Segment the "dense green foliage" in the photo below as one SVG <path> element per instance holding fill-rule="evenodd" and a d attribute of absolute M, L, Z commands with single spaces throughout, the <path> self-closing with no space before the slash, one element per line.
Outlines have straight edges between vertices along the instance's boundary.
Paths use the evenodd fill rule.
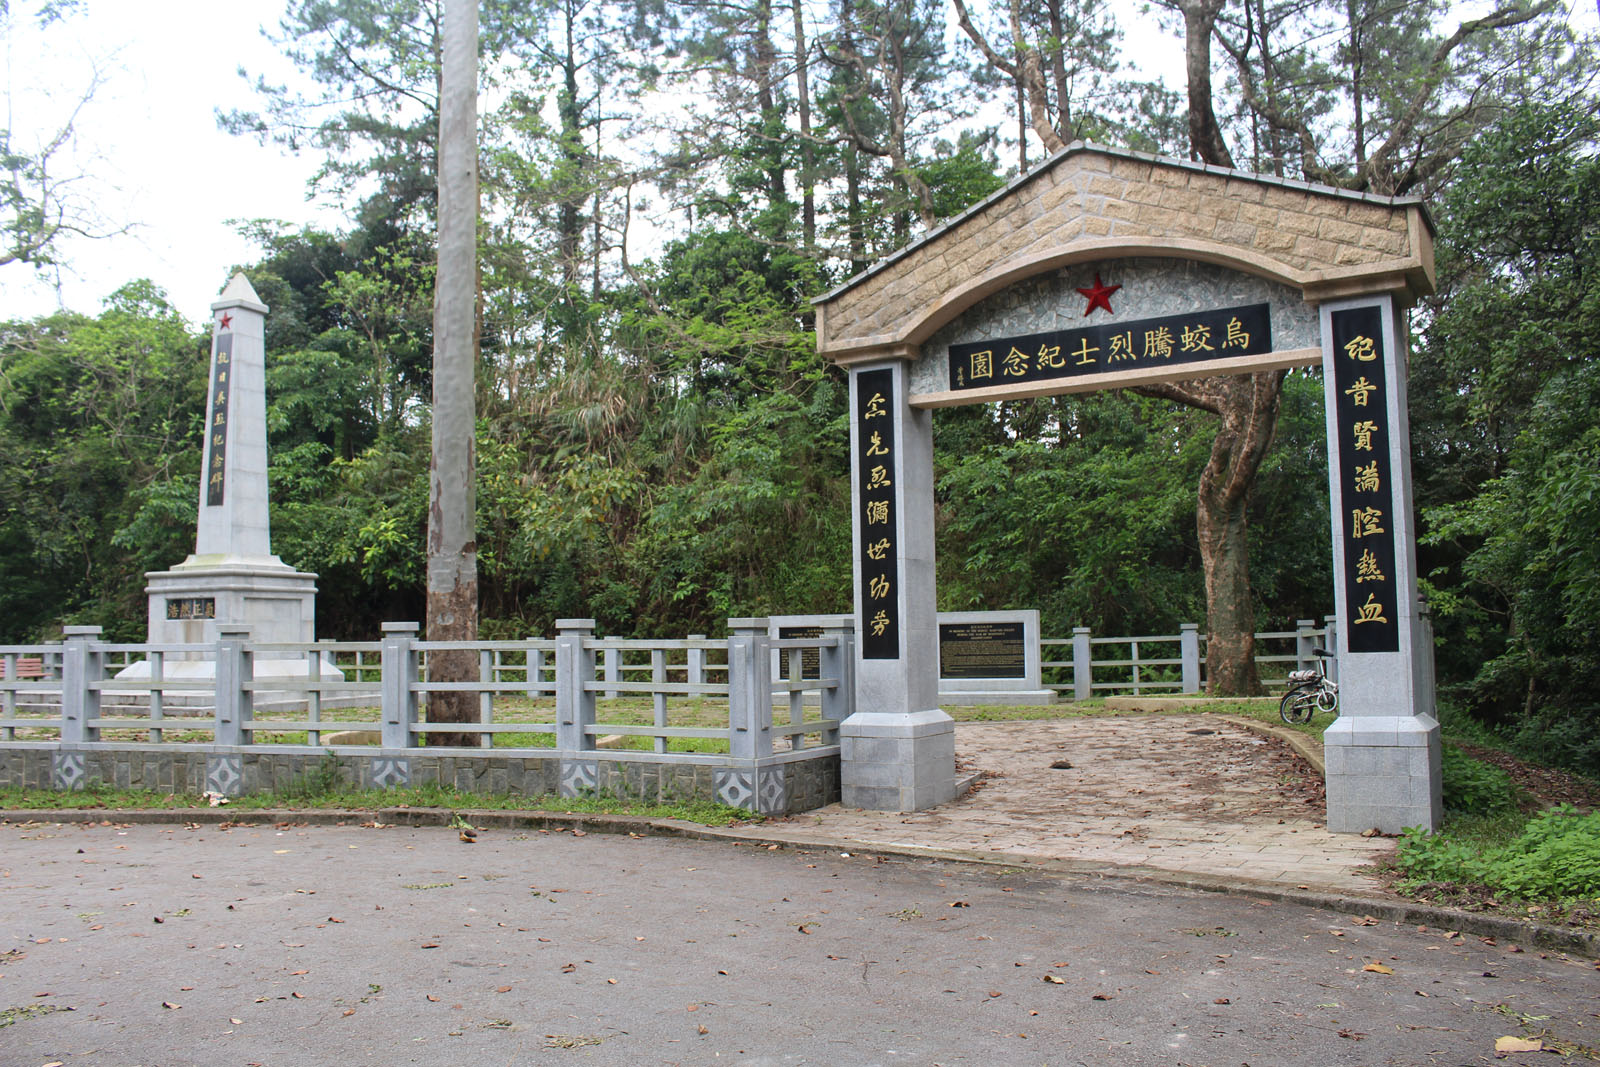
<path fill-rule="evenodd" d="M 1542 812 L 1529 821 L 1518 836 L 1503 846 L 1482 845 L 1443 834 L 1432 835 L 1415 828 L 1405 830 L 1397 849 L 1397 864 L 1410 887 L 1432 882 L 1451 882 L 1486 886 L 1493 892 L 1531 901 L 1580 899 L 1600 896 L 1600 812 L 1580 815 L 1568 805 Z"/>
<path fill-rule="evenodd" d="M 1441 754 L 1442 801 L 1447 813 L 1476 816 L 1485 816 L 1506 814 L 1516 809 L 1516 794 L 1509 775 L 1503 770 L 1466 755 L 1453 745 L 1445 744 Z"/>
<path fill-rule="evenodd" d="M 1465 706 L 1529 754 L 1600 774 L 1600 660 L 1593 645 L 1600 619 L 1600 196 L 1599 127 L 1591 111 L 1529 105 L 1509 115 L 1495 134 L 1468 149 L 1462 177 L 1445 195 L 1439 209 L 1442 287 L 1422 336 L 1413 382 L 1419 506 L 1424 509 L 1424 566 L 1430 569 L 1441 637 L 1440 670 Z"/>

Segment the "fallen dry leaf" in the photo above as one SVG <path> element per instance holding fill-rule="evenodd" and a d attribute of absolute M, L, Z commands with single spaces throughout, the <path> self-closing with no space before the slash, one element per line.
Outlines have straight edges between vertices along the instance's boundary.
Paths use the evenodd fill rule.
<path fill-rule="evenodd" d="M 1042 976 L 1042 980 L 1048 983 L 1060 985 L 1066 984 L 1064 979 L 1058 976 L 1051 974 L 1046 974 Z"/>
<path fill-rule="evenodd" d="M 1363 971 L 1385 974 L 1395 974 L 1394 970 L 1383 964 L 1374 962 L 1366 964 L 1363 968 Z"/>
<path fill-rule="evenodd" d="M 431 994 L 426 995 L 426 1000 L 436 1003 L 439 1002 L 440 998 Z"/>
<path fill-rule="evenodd" d="M 700 1023 L 697 1028 L 699 1034 L 704 1035 L 709 1033 L 708 1027 Z"/>
<path fill-rule="evenodd" d="M 1092 996 L 1092 1000 L 1101 1001 L 1108 1001 L 1113 998 L 1111 994 L 1097 993 Z"/>
<path fill-rule="evenodd" d="M 1220 1005 L 1229 1005 L 1231 1002 L 1229 998 L 1223 997 L 1215 998 L 1212 1003 Z"/>
<path fill-rule="evenodd" d="M 508 985 L 507 986 L 497 987 L 496 992 L 499 993 L 506 993 L 511 991 L 513 987 Z"/>
<path fill-rule="evenodd" d="M 1507 1035 L 1500 1037 L 1495 1041 L 1495 1052 L 1502 1053 L 1538 1052 L 1543 1051 L 1542 1039 L 1525 1039 Z"/>
<path fill-rule="evenodd" d="M 176 1009 L 181 1008 L 181 1005 L 167 1001 L 162 1001 L 161 1006 L 165 1009 Z"/>

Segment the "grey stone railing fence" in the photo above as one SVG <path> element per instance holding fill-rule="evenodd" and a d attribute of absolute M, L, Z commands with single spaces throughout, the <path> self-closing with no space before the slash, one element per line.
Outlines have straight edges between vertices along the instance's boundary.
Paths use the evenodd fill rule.
<path fill-rule="evenodd" d="M 0 646 L 0 784 L 75 788 L 95 779 L 119 786 L 205 790 L 230 795 L 283 786 L 331 752 L 349 784 L 381 787 L 431 781 L 460 788 L 576 796 L 603 789 L 671 800 L 698 796 L 769 813 L 818 807 L 838 796 L 838 726 L 853 711 L 853 631 L 847 624 L 831 628 L 818 638 L 773 640 L 766 619 L 730 619 L 728 639 L 632 640 L 594 637 L 592 620 L 560 620 L 553 640 L 424 642 L 415 623 L 386 623 L 381 642 L 253 643 L 246 630 L 223 627 L 211 646 L 103 643 L 99 627 L 68 627 L 60 645 Z M 422 709 L 431 693 L 470 692 L 479 700 L 478 722 L 428 723 Z M 435 681 L 427 675 L 427 654 L 467 648 L 478 654 L 479 678 L 471 681 Z M 600 711 L 602 697 L 650 701 L 651 722 L 610 721 Z M 474 747 L 429 746 L 427 736 L 441 731 L 477 735 Z M 325 744 L 339 730 L 375 734 L 376 745 Z M 673 713 L 692 704 L 702 713 L 696 725 L 673 725 Z M 340 705 L 377 706 L 377 721 L 334 711 Z M 818 658 L 821 678 L 803 679 L 802 660 L 809 649 Z M 20 677 L 16 661 L 39 659 L 43 677 Z M 500 714 L 510 697 L 524 697 L 517 715 Z M 785 667 L 782 678 L 771 677 L 774 649 Z M 648 737 L 649 750 L 612 746 Z M 727 710 L 705 725 L 706 705 Z M 132 674 L 120 669 L 136 661 L 147 665 Z"/>
<path fill-rule="evenodd" d="M 1203 691 L 1204 640 L 1197 623 L 1182 623 L 1178 634 L 1123 637 L 1095 637 L 1087 626 L 1074 628 L 1071 638 L 1042 638 L 1042 665 L 1046 686 L 1075 700 L 1120 693 L 1194 694 Z M 1281 683 L 1288 665 L 1301 670 L 1315 665 L 1312 649 L 1319 646 L 1336 653 L 1336 616 L 1329 615 L 1321 626 L 1311 619 L 1298 620 L 1294 631 L 1271 631 L 1254 634 L 1258 649 L 1255 659 L 1263 680 L 1270 684 Z M 1070 658 L 1050 658 L 1054 649 L 1070 649 Z M 1096 652 L 1121 653 L 1125 658 L 1097 657 Z M 1336 660 L 1330 670 L 1337 672 Z"/>

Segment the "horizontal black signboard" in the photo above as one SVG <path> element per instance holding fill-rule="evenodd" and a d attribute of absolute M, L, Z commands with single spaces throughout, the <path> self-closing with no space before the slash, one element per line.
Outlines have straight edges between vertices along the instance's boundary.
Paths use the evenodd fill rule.
<path fill-rule="evenodd" d="M 949 346 L 949 382 L 951 390 L 960 391 L 1059 379 L 1088 377 L 1157 366 L 1195 364 L 1273 352 L 1269 304 L 1260 304 L 1059 331 Z"/>

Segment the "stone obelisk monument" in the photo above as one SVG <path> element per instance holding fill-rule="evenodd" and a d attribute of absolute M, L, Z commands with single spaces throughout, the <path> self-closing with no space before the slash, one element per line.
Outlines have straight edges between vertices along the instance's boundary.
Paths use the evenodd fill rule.
<path fill-rule="evenodd" d="M 298 572 L 271 553 L 269 530 L 264 358 L 264 321 L 267 309 L 243 274 L 236 273 L 213 307 L 213 336 L 195 553 L 169 570 L 147 573 L 150 643 L 214 643 L 220 627 L 248 627 L 253 641 L 298 643 L 314 641 L 316 574 Z M 303 661 L 296 671 L 286 663 L 284 673 L 306 673 Z"/>

